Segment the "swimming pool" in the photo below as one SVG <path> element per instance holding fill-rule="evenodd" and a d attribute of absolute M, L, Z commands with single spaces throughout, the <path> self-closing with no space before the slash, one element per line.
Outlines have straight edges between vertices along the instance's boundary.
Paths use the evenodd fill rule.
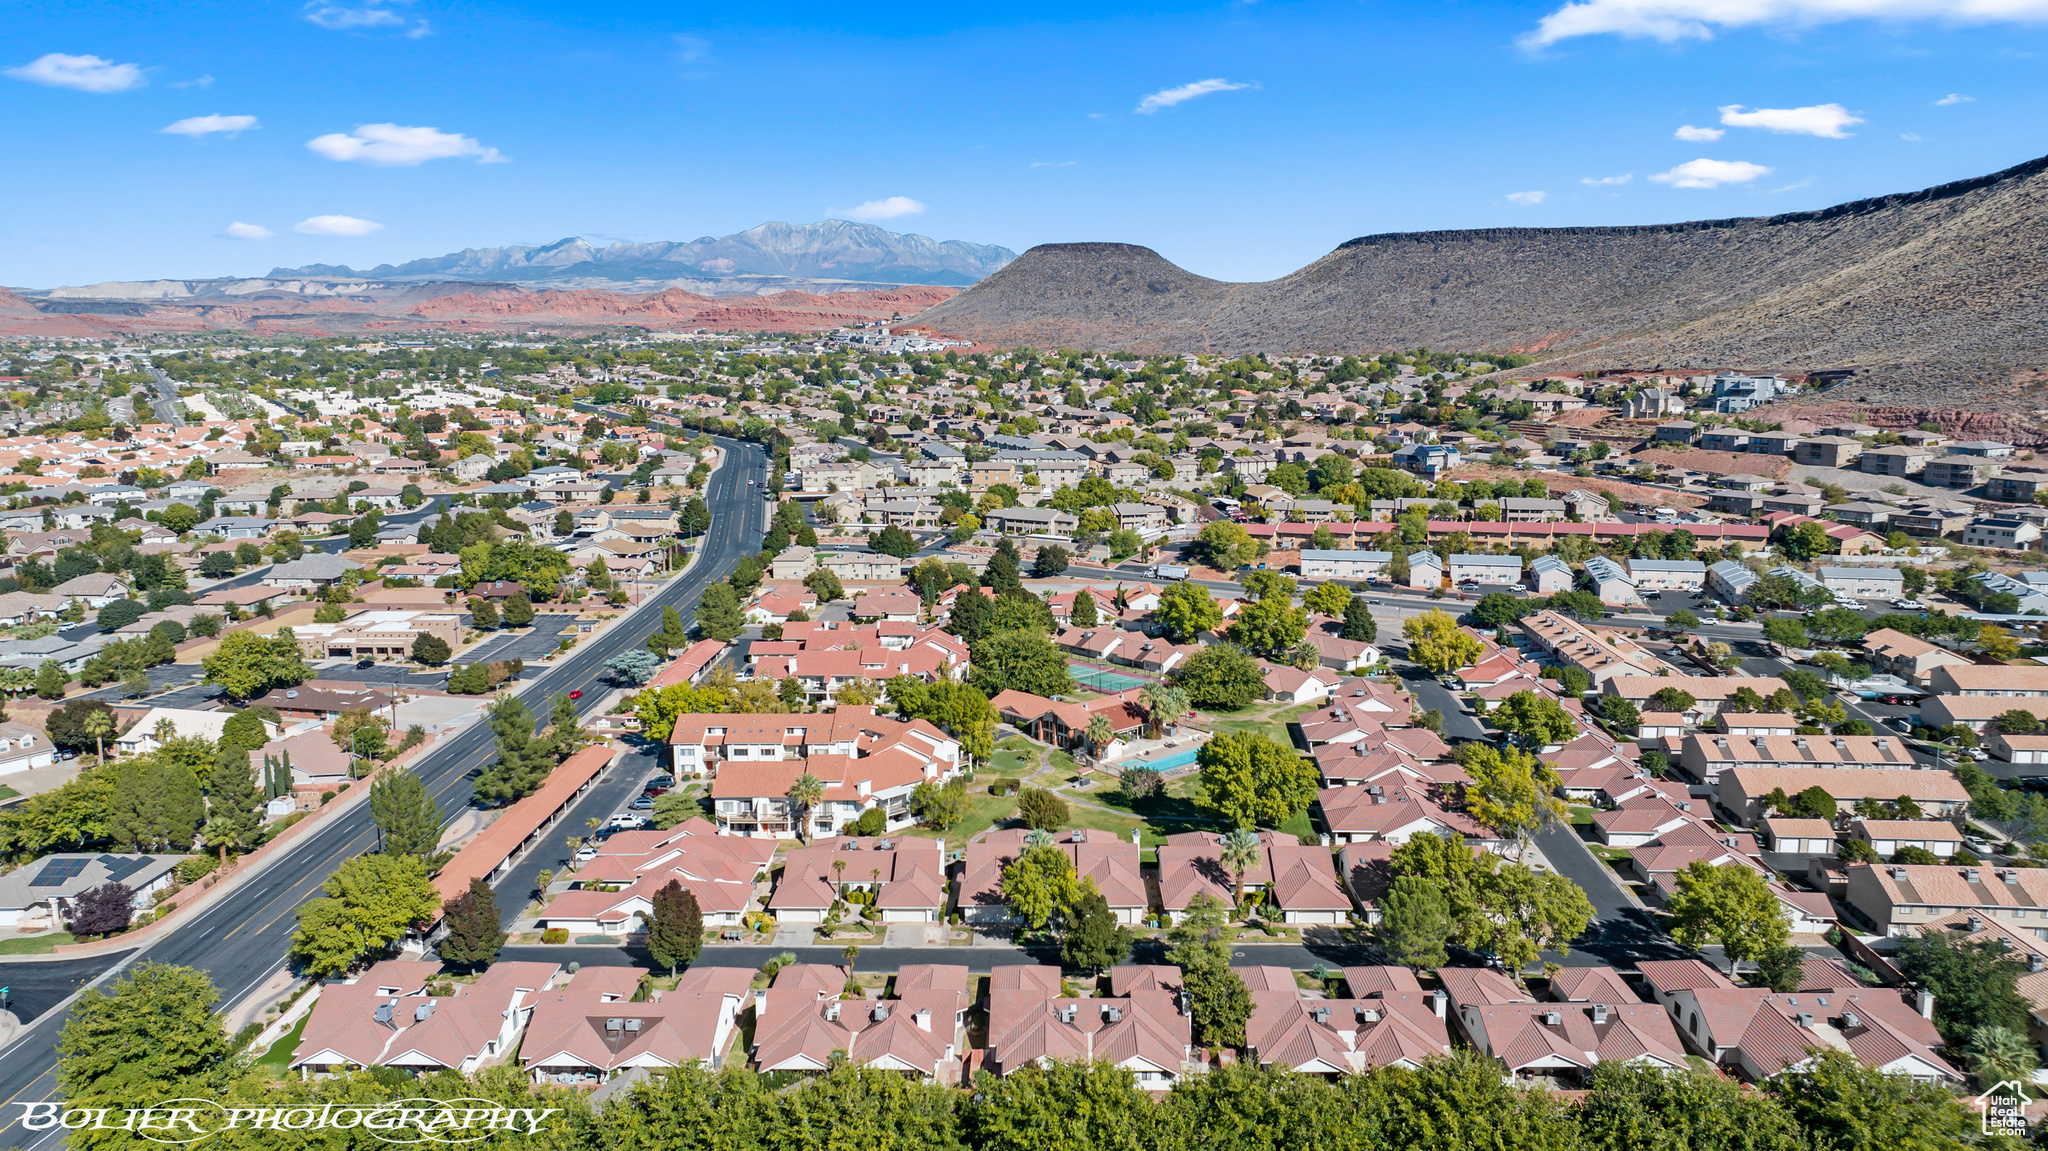
<path fill-rule="evenodd" d="M 1199 746 L 1191 745 L 1186 747 L 1172 750 L 1160 756 L 1144 759 L 1127 759 L 1119 762 L 1118 767 L 1143 767 L 1162 772 L 1195 763 Z"/>
<path fill-rule="evenodd" d="M 1104 693 L 1116 693 L 1146 686 L 1148 681 L 1076 663 L 1069 663 L 1070 676 L 1078 686 Z"/>

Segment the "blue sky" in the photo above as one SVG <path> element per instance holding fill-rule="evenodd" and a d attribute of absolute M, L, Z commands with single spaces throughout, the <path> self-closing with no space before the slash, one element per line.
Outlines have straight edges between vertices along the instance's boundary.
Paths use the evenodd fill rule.
<path fill-rule="evenodd" d="M 2040 155 L 2048 0 L 1581 0 L 1532 3 L 1390 0 L 1180 0 L 896 5 L 480 4 L 446 0 L 59 3 L 14 8 L 0 76 L 12 164 L 0 227 L 0 284 L 38 287 L 163 276 L 243 275 L 312 262 L 371 266 L 471 247 L 561 239 L 695 239 L 770 221 L 862 216 L 891 229 L 1023 248 L 1055 240 L 1118 240 L 1149 245 L 1193 272 L 1234 280 L 1279 276 L 1364 233 L 1452 228 L 1646 223 L 1799 210 L 1986 173 Z"/>

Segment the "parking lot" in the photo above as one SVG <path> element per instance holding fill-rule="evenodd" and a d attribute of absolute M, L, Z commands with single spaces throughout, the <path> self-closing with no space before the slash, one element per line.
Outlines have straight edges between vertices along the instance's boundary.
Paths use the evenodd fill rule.
<path fill-rule="evenodd" d="M 530 662 L 535 662 L 555 652 L 574 624 L 576 616 L 560 613 L 536 615 L 532 628 L 502 632 L 489 636 L 470 650 L 460 654 L 455 661 L 463 664 L 497 662 L 516 658 Z"/>

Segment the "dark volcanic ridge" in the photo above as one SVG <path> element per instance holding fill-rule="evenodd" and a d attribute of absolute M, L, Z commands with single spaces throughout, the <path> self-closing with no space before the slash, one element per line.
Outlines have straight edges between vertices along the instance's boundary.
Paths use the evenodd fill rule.
<path fill-rule="evenodd" d="M 2021 411 L 2048 405 L 2032 396 L 2038 369 L 2048 368 L 2048 311 L 2036 286 L 2048 264 L 2048 157 L 1983 177 L 1806 212 L 1658 225 L 1390 233 L 1358 237 L 1289 276 L 1262 283 L 1227 283 L 1194 275 L 1141 246 L 1112 243 L 1041 244 L 973 287 L 917 316 L 918 322 L 983 343 L 1166 352 L 1372 353 L 1425 347 L 1534 354 L 1551 370 L 1743 368 L 1797 373 L 1853 369 L 1847 388 L 1869 403 Z"/>

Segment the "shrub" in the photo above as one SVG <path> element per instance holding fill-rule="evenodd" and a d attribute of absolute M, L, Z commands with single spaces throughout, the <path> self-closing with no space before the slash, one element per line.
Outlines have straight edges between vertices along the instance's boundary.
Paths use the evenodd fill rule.
<path fill-rule="evenodd" d="M 569 939 L 569 931 L 565 928 L 549 928 L 542 931 L 542 943 L 551 945 L 566 944 Z"/>

